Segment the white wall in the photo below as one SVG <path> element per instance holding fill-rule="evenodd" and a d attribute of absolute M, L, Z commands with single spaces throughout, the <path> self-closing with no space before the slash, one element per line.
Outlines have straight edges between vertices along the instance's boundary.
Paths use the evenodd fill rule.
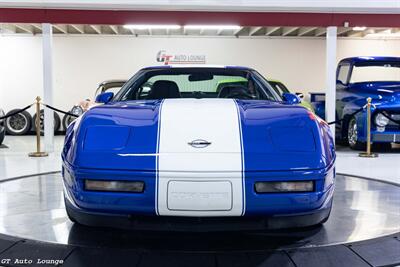
<path fill-rule="evenodd" d="M 63 109 L 68 109 L 80 99 L 92 97 L 97 86 L 103 80 L 118 78 L 128 78 L 140 68 L 145 66 L 161 64 L 156 61 L 156 53 L 162 49 L 172 53 L 205 54 L 207 59 L 207 64 L 240 65 L 253 67 L 267 77 L 282 80 L 292 91 L 323 91 L 325 83 L 325 39 L 248 39 L 226 38 L 199 38 L 147 37 L 139 38 L 128 36 L 54 36 L 54 80 L 55 92 L 54 97 L 55 105 Z M 0 36 L 0 106 L 7 110 L 14 108 L 21 107 L 33 102 L 36 95 L 42 95 L 41 36 L 19 36 L 11 35 L 9 36 Z M 366 55 L 381 55 L 400 56 L 400 40 L 373 40 L 341 39 L 338 43 L 338 60 L 344 57 Z"/>

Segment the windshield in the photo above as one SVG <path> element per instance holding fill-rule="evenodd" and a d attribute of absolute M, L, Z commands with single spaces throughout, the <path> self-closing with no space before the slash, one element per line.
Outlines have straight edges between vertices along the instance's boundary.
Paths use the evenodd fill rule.
<path fill-rule="evenodd" d="M 171 98 L 223 98 L 246 99 L 255 99 L 253 100 L 266 99 L 276 101 L 281 101 L 279 96 L 257 73 L 246 70 L 231 69 L 225 68 L 171 68 L 167 69 L 144 70 L 141 74 L 135 76 L 129 81 L 124 86 L 113 100 L 119 101 L 136 100 L 151 100 Z"/>
<path fill-rule="evenodd" d="M 400 81 L 400 63 L 388 63 L 383 65 L 371 66 L 354 66 L 352 72 L 350 83 L 365 82 L 389 81 Z"/>
<path fill-rule="evenodd" d="M 283 84 L 282 83 L 273 81 L 269 81 L 269 83 L 273 88 L 276 92 L 277 93 L 282 96 L 284 92 L 285 93 L 290 93 L 286 86 Z"/>

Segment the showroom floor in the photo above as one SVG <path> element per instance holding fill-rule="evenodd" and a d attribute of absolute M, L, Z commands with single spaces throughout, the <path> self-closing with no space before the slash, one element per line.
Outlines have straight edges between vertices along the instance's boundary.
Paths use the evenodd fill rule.
<path fill-rule="evenodd" d="M 57 171 L 61 169 L 61 164 L 60 153 L 63 143 L 64 136 L 55 136 L 55 152 L 50 153 L 49 157 L 39 158 L 31 158 L 26 155 L 35 149 L 35 136 L 23 136 L 19 137 L 11 136 L 7 136 L 5 140 L 4 145 L 0 147 L 0 179 L 10 178 L 39 173 L 43 173 Z M 338 173 L 348 174 L 383 180 L 400 184 L 400 150 L 400 146 L 396 145 L 391 151 L 380 151 L 378 158 L 371 159 L 358 157 L 358 153 L 346 147 L 337 147 L 337 162 L 336 164 Z"/>
<path fill-rule="evenodd" d="M 31 158 L 26 155 L 35 148 L 35 136 L 7 136 L 4 145 L 0 146 L 0 255 L 2 259 L 24 258 L 29 259 L 44 258 L 64 261 L 62 266 L 109 266 L 113 265 L 162 266 L 308 266 L 392 266 L 394 262 L 400 262 L 398 252 L 400 247 L 399 220 L 400 150 L 399 145 L 388 151 L 381 151 L 379 157 L 374 159 L 359 158 L 358 153 L 344 147 L 338 147 L 337 168 L 337 179 L 334 202 L 330 218 L 324 225 L 304 228 L 259 232 L 195 233 L 132 231 L 108 228 L 89 227 L 73 223 L 68 219 L 64 205 L 60 169 L 61 163 L 60 154 L 63 144 L 63 136 L 55 136 L 55 151 L 45 158 Z M 363 175 L 374 180 L 358 178 Z M 375 180 L 385 180 L 391 183 L 380 182 Z M 194 228 L 199 221 L 193 220 Z M 176 227 L 171 220 L 172 230 Z M 132 225 L 136 225 L 136 221 L 131 220 Z"/>

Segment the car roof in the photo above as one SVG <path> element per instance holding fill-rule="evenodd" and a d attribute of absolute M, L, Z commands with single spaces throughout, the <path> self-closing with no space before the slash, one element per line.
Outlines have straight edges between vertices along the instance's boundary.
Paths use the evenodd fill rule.
<path fill-rule="evenodd" d="M 251 68 L 243 66 L 227 65 L 209 65 L 203 64 L 205 65 L 193 64 L 180 64 L 178 65 L 169 65 L 151 66 L 143 68 L 141 69 L 144 70 L 156 70 L 160 69 L 179 68 L 208 68 L 217 69 L 228 69 L 247 70 L 254 70 Z"/>
<path fill-rule="evenodd" d="M 358 64 L 368 64 L 369 62 L 373 63 L 374 62 L 400 62 L 400 57 L 379 56 L 361 56 L 359 57 L 351 57 L 342 59 L 339 64 L 342 63 L 348 63 L 357 65 Z"/>

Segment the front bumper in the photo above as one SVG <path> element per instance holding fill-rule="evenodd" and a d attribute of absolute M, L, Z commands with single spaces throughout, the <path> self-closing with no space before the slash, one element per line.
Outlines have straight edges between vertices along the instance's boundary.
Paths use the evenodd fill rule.
<path fill-rule="evenodd" d="M 83 225 L 105 226 L 140 229 L 163 230 L 186 229 L 190 231 L 203 228 L 219 230 L 252 229 L 303 227 L 320 223 L 329 214 L 334 190 L 334 165 L 326 169 L 306 171 L 269 172 L 245 173 L 245 189 L 246 211 L 244 216 L 232 216 L 216 215 L 215 217 L 182 215 L 173 217 L 156 215 L 155 206 L 155 180 L 153 172 L 125 171 L 74 169 L 64 165 L 63 169 L 64 183 L 64 192 L 67 210 L 71 217 Z M 96 179 L 127 180 L 140 180 L 145 182 L 145 191 L 141 193 L 123 193 L 86 191 L 83 185 L 86 178 Z M 254 183 L 260 181 L 269 181 L 272 180 L 315 180 L 315 188 L 314 192 L 300 193 L 279 193 L 257 194 L 254 189 Z"/>
<path fill-rule="evenodd" d="M 400 143 L 400 131 L 394 131 L 380 132 L 374 131 L 372 132 L 371 133 L 371 140 L 372 142 L 389 143 Z"/>
<path fill-rule="evenodd" d="M 70 198 L 65 197 L 65 204 L 68 215 L 77 222 L 83 225 L 99 227 L 107 227 L 134 230 L 147 231 L 164 231 L 187 232 L 231 231 L 254 231 L 293 228 L 313 226 L 323 222 L 329 216 L 332 205 L 332 198 L 327 199 L 323 206 L 316 210 L 301 213 L 264 216 L 228 217 L 186 217 L 164 216 L 149 216 L 126 214 L 117 214 L 86 211 L 79 208 L 73 203 Z"/>

